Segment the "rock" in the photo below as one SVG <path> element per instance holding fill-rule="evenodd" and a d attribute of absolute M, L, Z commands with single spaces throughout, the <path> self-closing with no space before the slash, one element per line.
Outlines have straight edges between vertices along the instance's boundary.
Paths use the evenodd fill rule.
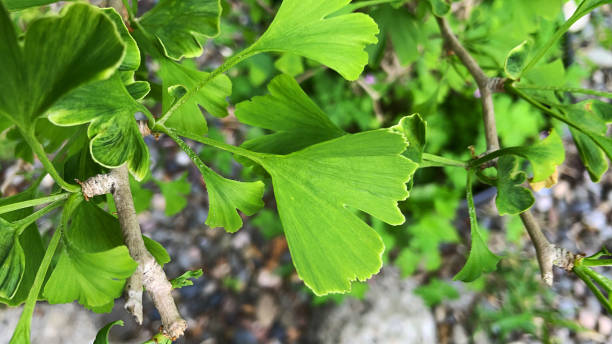
<path fill-rule="evenodd" d="M 433 315 L 422 299 L 411 292 L 417 284 L 413 279 L 401 279 L 397 270 L 385 267 L 381 273 L 368 283 L 370 287 L 364 300 L 347 299 L 341 304 L 323 315 L 324 319 L 317 332 L 317 343 L 332 344 L 359 344 L 382 343 L 389 344 L 436 343 L 436 326 Z"/>
<path fill-rule="evenodd" d="M 604 315 L 605 316 L 600 316 L 598 320 L 598 332 L 603 335 L 605 336 L 609 336 L 612 332 L 612 321 L 608 316 Z"/>
<path fill-rule="evenodd" d="M 579 323 L 584 327 L 592 330 L 596 328 L 595 327 L 597 323 L 597 315 L 590 311 L 585 309 L 581 309 L 579 312 L 578 319 Z"/>

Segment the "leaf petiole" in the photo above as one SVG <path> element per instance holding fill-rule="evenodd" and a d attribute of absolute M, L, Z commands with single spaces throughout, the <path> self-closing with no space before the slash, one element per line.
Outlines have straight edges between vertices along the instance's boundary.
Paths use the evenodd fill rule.
<path fill-rule="evenodd" d="M 52 162 L 47 156 L 42 145 L 35 137 L 33 131 L 29 131 L 27 132 L 21 131 L 22 136 L 26 142 L 32 149 L 45 169 L 62 189 L 71 193 L 80 192 L 81 189 L 80 186 L 68 183 L 60 176 L 58 172 L 55 168 Z"/>
<path fill-rule="evenodd" d="M 32 223 L 46 214 L 62 205 L 64 200 L 60 200 L 52 203 L 48 205 L 28 216 L 22 219 L 15 222 L 15 224 L 19 226 L 18 235 L 21 235 L 24 230 Z M 62 195 L 71 195 L 66 193 Z"/>
<path fill-rule="evenodd" d="M 4 206 L 0 206 L 0 214 L 2 214 L 16 210 L 30 207 L 47 203 L 68 199 L 67 198 L 72 194 L 68 193 L 61 193 L 59 194 L 53 195 L 25 201 L 9 204 Z"/>
<path fill-rule="evenodd" d="M 612 98 L 612 92 L 601 91 L 597 90 L 580 88 L 563 87 L 553 86 L 526 85 L 518 84 L 513 86 L 515 88 L 513 89 L 532 90 L 557 91 L 564 92 L 584 94 L 603 97 Z"/>
<path fill-rule="evenodd" d="M 432 154 L 427 153 L 423 153 L 422 158 L 424 161 L 429 162 L 428 166 L 450 166 L 468 168 L 469 164 L 459 160 L 444 157 Z"/>

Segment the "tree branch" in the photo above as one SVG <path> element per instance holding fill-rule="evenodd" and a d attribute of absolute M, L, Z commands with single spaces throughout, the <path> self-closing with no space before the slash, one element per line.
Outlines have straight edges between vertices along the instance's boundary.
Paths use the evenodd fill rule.
<path fill-rule="evenodd" d="M 455 53 L 471 74 L 476 82 L 481 95 L 481 99 L 483 111 L 483 117 L 485 128 L 485 133 L 488 153 L 499 149 L 499 142 L 496 128 L 494 108 L 492 97 L 492 91 L 490 85 L 490 80 L 474 59 L 459 41 L 452 31 L 446 19 L 441 17 L 436 17 L 437 22 L 446 45 Z"/>
<path fill-rule="evenodd" d="M 436 17 L 437 22 L 446 45 L 455 53 L 471 74 L 476 82 L 480 91 L 483 110 L 483 117 L 485 128 L 485 134 L 487 145 L 487 154 L 500 149 L 495 120 L 495 113 L 492 98 L 493 91 L 499 88 L 502 83 L 502 79 L 487 77 L 478 64 L 459 41 L 452 31 L 445 18 Z M 530 210 L 528 210 L 520 214 L 521 219 L 528 233 L 535 248 L 542 278 L 547 285 L 552 286 L 553 280 L 553 265 L 561 267 L 569 271 L 573 268 L 573 263 L 576 257 L 573 253 L 550 243 L 543 233 L 541 229 Z"/>
<path fill-rule="evenodd" d="M 138 268 L 128 281 L 126 288 L 128 299 L 125 306 L 136 318 L 137 322 L 142 323 L 142 286 L 146 289 L 152 299 L 161 317 L 164 334 L 171 338 L 177 338 L 183 335 L 188 324 L 180 315 L 171 294 L 172 287 L 162 268 L 148 251 L 145 246 L 137 219 L 129 183 L 128 167 L 125 164 L 106 175 L 97 175 L 81 183 L 84 196 L 88 198 L 98 195 L 112 192 L 125 242 L 131 256 L 138 264 Z"/>

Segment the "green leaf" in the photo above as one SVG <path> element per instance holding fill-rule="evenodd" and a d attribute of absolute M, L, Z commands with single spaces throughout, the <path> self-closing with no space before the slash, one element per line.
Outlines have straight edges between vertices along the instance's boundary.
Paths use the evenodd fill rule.
<path fill-rule="evenodd" d="M 171 129 L 165 131 L 187 154 L 196 165 L 202 174 L 208 192 L 209 206 L 209 212 L 205 223 L 211 227 L 224 227 L 227 232 L 236 232 L 242 225 L 242 220 L 237 211 L 238 210 L 249 216 L 253 214 L 264 206 L 262 199 L 264 191 L 264 185 L 261 181 L 251 182 L 241 182 L 224 178 L 204 164 L 193 150 Z"/>
<path fill-rule="evenodd" d="M 227 99 L 232 93 L 232 85 L 230 80 L 225 74 L 220 74 L 207 82 L 203 87 L 182 106 L 173 113 L 165 124 L 169 127 L 186 134 L 203 135 L 207 133 L 207 124 L 199 106 L 201 106 L 211 114 L 217 117 L 226 117 L 228 104 Z M 176 92 L 178 87 L 190 91 L 203 81 L 209 79 L 210 73 L 202 72 L 184 65 L 179 64 L 167 59 L 159 59 L 160 67 L 159 74 L 163 82 L 162 93 L 163 112 L 166 112 L 174 103 L 177 99 L 184 95 L 184 92 Z"/>
<path fill-rule="evenodd" d="M 166 216 L 172 216 L 180 212 L 187 204 L 187 200 L 184 196 L 188 195 L 191 189 L 191 184 L 187 180 L 187 173 L 184 173 L 178 180 L 165 182 L 156 180 L 156 184 L 158 185 L 165 200 L 165 212 Z"/>
<path fill-rule="evenodd" d="M 190 286 L 194 283 L 190 280 L 192 279 L 196 279 L 202 276 L 203 272 L 201 268 L 197 270 L 193 271 L 187 271 L 180 276 L 170 281 L 173 289 L 178 289 L 186 286 Z"/>
<path fill-rule="evenodd" d="M 378 272 L 382 264 L 383 243 L 378 234 L 354 213 L 352 209 L 364 211 L 389 224 L 398 225 L 405 221 L 396 203 L 409 197 L 406 185 L 417 167 L 415 163 L 400 155 L 406 147 L 405 138 L 400 134 L 387 128 L 363 133 L 347 135 L 317 144 L 285 156 L 264 155 L 259 162 L 271 175 L 279 213 L 296 270 L 307 286 L 317 295 L 349 291 L 353 280 L 364 280 Z"/>
<path fill-rule="evenodd" d="M 102 328 L 97 334 L 93 344 L 109 344 L 108 339 L 108 335 L 111 328 L 116 325 L 123 326 L 124 326 L 124 322 L 122 320 L 119 320 L 109 323 Z"/>
<path fill-rule="evenodd" d="M 33 127 L 36 118 L 43 114 L 56 100 L 73 89 L 89 81 L 104 79 L 112 75 L 123 59 L 125 48 L 115 26 L 101 10 L 85 4 L 68 4 L 58 16 L 47 16 L 34 21 L 26 31 L 23 49 L 17 42 L 11 21 L 2 5 L 0 5 L 0 64 L 3 68 L 3 80 L 0 84 L 0 115 L 4 115 L 24 131 Z"/>
<path fill-rule="evenodd" d="M 515 80 L 519 79 L 521 77 L 523 69 L 526 65 L 531 46 L 531 41 L 526 40 L 511 50 L 508 54 L 505 61 L 504 69 L 505 73 L 510 79 Z"/>
<path fill-rule="evenodd" d="M 149 151 L 143 139 L 134 116 L 138 112 L 148 113 L 147 109 L 141 104 L 135 101 L 128 92 L 117 74 L 109 79 L 92 83 L 74 90 L 58 101 L 48 112 L 49 118 L 54 124 L 64 126 L 72 126 L 90 122 L 87 133 L 90 138 L 90 151 L 93 158 L 99 164 L 108 168 L 115 168 L 121 166 L 127 161 L 129 170 L 137 180 L 142 180 L 146 175 L 149 169 Z"/>
<path fill-rule="evenodd" d="M 528 209 L 534 204 L 535 198 L 529 189 L 519 186 L 526 181 L 526 176 L 524 172 L 518 170 L 518 160 L 515 156 L 509 155 L 504 155 L 498 159 L 497 168 L 497 176 L 496 185 L 497 189 L 496 204 L 498 211 L 500 215 L 508 214 L 513 215 L 519 214 Z"/>
<path fill-rule="evenodd" d="M 268 85 L 269 94 L 255 97 L 248 101 L 241 102 L 236 106 L 235 115 L 242 123 L 271 130 L 275 133 L 246 141 L 242 146 L 246 149 L 259 152 L 282 154 L 291 153 L 314 144 L 341 136 L 345 133 L 330 121 L 328 117 L 304 92 L 293 78 L 287 75 L 278 75 Z"/>
<path fill-rule="evenodd" d="M 434 278 L 426 285 L 421 286 L 415 289 L 414 293 L 422 297 L 426 304 L 430 307 L 434 306 L 445 300 L 454 299 L 458 299 L 460 295 L 458 291 L 450 284 L 444 281 L 437 278 Z"/>
<path fill-rule="evenodd" d="M 412 114 L 412 115 L 403 117 L 397 125 L 390 128 L 402 133 L 408 142 L 408 146 L 404 154 L 407 157 L 416 163 L 420 164 L 422 160 L 422 156 L 426 142 L 426 133 L 427 123 L 423 120 L 419 114 Z"/>
<path fill-rule="evenodd" d="M 200 56 L 203 50 L 202 46 L 208 38 L 216 36 L 219 32 L 219 24 L 221 13 L 221 5 L 219 0 L 160 0 L 154 8 L 147 12 L 139 19 L 140 23 L 146 30 L 157 38 L 165 55 L 175 60 L 179 60 L 184 57 L 188 58 Z"/>
<path fill-rule="evenodd" d="M 592 100 L 588 100 L 580 103 L 565 107 L 568 112 L 567 118 L 571 118 L 573 122 L 580 123 L 582 127 L 593 135 L 597 135 L 605 139 L 607 132 L 607 125 L 610 121 L 610 117 L 612 106 L 603 102 Z M 606 157 L 606 152 L 591 137 L 580 130 L 570 126 L 570 130 L 584 165 L 589 173 L 590 177 L 593 182 L 598 182 L 603 174 L 608 170 L 609 166 Z"/>
<path fill-rule="evenodd" d="M 533 168 L 533 177 L 532 182 L 539 182 L 545 180 L 554 173 L 557 167 L 562 164 L 565 158 L 565 152 L 561 138 L 553 129 L 547 138 L 535 144 L 528 146 L 517 147 L 516 154 L 529 160 Z"/>
<path fill-rule="evenodd" d="M 25 9 L 31 7 L 40 6 L 56 2 L 59 0 L 2 0 L 2 1 L 8 10 L 13 11 Z"/>
<path fill-rule="evenodd" d="M 279 58 L 274 62 L 274 66 L 283 73 L 294 77 L 304 72 L 304 68 L 301 56 L 289 53 L 285 53 Z"/>
<path fill-rule="evenodd" d="M 454 276 L 453 280 L 460 280 L 466 282 L 470 282 L 475 280 L 485 272 L 491 272 L 496 270 L 497 264 L 501 258 L 490 251 L 485 242 L 478 226 L 476 212 L 472 192 L 472 187 L 473 171 L 468 171 L 467 194 L 467 199 L 470 222 L 471 244 L 470 252 L 467 261 L 461 270 Z"/>
<path fill-rule="evenodd" d="M 114 8 L 104 8 L 102 10 L 107 17 L 113 22 L 125 46 L 125 55 L 119 67 L 119 71 L 136 71 L 140 65 L 140 51 L 136 42 L 132 37 L 124 23 L 122 18 Z"/>
<path fill-rule="evenodd" d="M 144 243 L 146 248 L 151 254 L 155 259 L 158 264 L 163 267 L 167 263 L 171 261 L 171 258 L 165 248 L 161 244 L 154 240 L 144 235 L 142 235 Z"/>
<path fill-rule="evenodd" d="M 264 185 L 261 181 L 251 182 L 241 182 L 224 178 L 213 171 L 209 169 L 204 170 L 200 169 L 205 181 L 209 199 L 209 212 L 205 223 L 212 228 L 219 227 L 224 227 L 226 231 L 233 233 L 243 226 L 241 216 L 237 213 L 237 209 L 249 216 L 255 213 L 265 205 L 262 200 L 264 189 Z"/>
<path fill-rule="evenodd" d="M 76 300 L 86 308 L 96 311 L 111 311 L 113 300 L 121 295 L 126 279 L 136 270 L 137 264 L 130 256 L 127 247 L 123 246 L 118 221 L 113 217 L 98 207 L 88 202 L 81 202 L 75 209 L 71 218 L 71 222 L 62 241 L 63 245 L 57 264 L 45 286 L 43 294 L 51 304 L 66 303 Z"/>
<path fill-rule="evenodd" d="M 431 4 L 433 14 L 439 17 L 446 15 L 450 10 L 450 0 L 429 0 L 430 6 Z"/>
<path fill-rule="evenodd" d="M 0 218 L 0 298 L 10 299 L 15 295 L 17 291 L 25 271 L 25 257 L 23 249 L 20 244 L 19 240 L 18 231 L 19 227 Z"/>
<path fill-rule="evenodd" d="M 35 222 L 26 228 L 15 243 L 21 248 L 22 252 L 28 252 L 25 255 L 25 267 L 23 273 L 20 277 L 19 285 L 10 298 L 0 296 L 0 303 L 4 303 L 10 306 L 17 306 L 25 301 L 34 282 L 36 273 L 40 265 L 45 251 L 42 240 Z M 6 205 L 29 200 L 35 197 L 36 185 L 19 194 L 13 196 L 0 199 L 0 205 Z M 32 214 L 32 208 L 25 208 L 0 215 L 0 223 L 16 221 Z M 1 230 L 0 237 L 4 236 L 5 231 Z M 2 275 L 6 270 L 0 269 Z M 15 245 L 14 250 L 18 250 Z M 2 240 L 3 243 L 7 241 Z"/>
<path fill-rule="evenodd" d="M 361 13 L 353 13 L 325 18 L 346 6 L 351 0 L 284 0 L 281 5 L 272 23 L 263 35 L 251 46 L 244 53 L 249 55 L 267 51 L 291 53 L 311 59 L 328 66 L 336 71 L 348 80 L 357 80 L 368 60 L 368 56 L 364 49 L 366 45 L 376 43 L 378 30 L 376 23 L 368 15 Z"/>

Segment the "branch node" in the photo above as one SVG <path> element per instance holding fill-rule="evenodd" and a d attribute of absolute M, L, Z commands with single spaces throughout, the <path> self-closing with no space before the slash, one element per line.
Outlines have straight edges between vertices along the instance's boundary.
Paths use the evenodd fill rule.
<path fill-rule="evenodd" d="M 75 180 L 81 187 L 84 198 L 88 200 L 93 197 L 98 195 L 102 195 L 113 192 L 115 187 L 116 181 L 114 177 L 110 174 L 99 174 L 89 178 L 83 182 L 75 178 Z"/>

